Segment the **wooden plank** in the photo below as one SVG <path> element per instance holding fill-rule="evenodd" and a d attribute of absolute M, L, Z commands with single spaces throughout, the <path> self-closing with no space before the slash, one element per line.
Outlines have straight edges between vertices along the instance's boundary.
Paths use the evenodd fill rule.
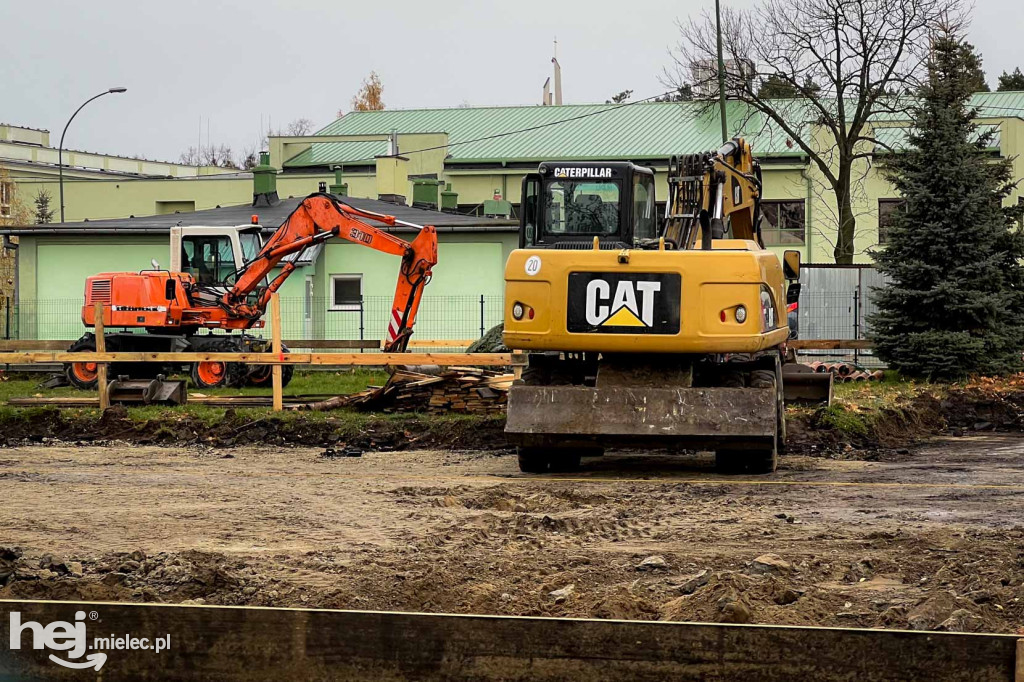
<path fill-rule="evenodd" d="M 61 351 L 66 350 L 75 342 L 64 340 L 42 340 L 20 339 L 12 339 L 8 340 L 0 340 L 0 352 L 52 351 Z"/>
<path fill-rule="evenodd" d="M 164 652 L 107 650 L 102 670 L 94 679 L 257 680 L 432 680 L 639 681 L 718 682 L 729 680 L 846 682 L 850 680 L 1011 682 L 1015 676 L 1017 635 L 977 634 L 808 627 L 405 613 L 331 610 L 24 600 L 0 602 L 0 620 L 11 623 L 11 612 L 20 613 L 20 623 L 75 622 L 76 611 L 89 615 L 79 621 L 88 641 L 113 634 L 152 638 L 169 636 L 170 648 Z M 77 661 L 85 657 L 32 646 L 33 629 L 23 626 L 17 648 L 7 647 L 0 661 L 0 679 L 71 679 L 48 656 Z"/>
<path fill-rule="evenodd" d="M 851 350 L 855 349 L 860 350 L 871 349 L 873 346 L 873 341 L 866 339 L 853 340 L 851 339 L 795 339 L 787 342 L 788 347 L 798 350 L 804 349 L 809 350 L 827 350 L 836 349 Z"/>
<path fill-rule="evenodd" d="M 281 316 L 279 294 L 273 293 L 271 299 L 272 335 L 272 353 L 279 358 L 283 358 L 283 352 L 281 338 Z M 279 363 L 272 366 L 272 386 L 273 410 L 278 412 L 283 410 L 283 384 L 282 367 Z"/>
<path fill-rule="evenodd" d="M 104 316 L 103 304 L 98 301 L 95 304 L 94 322 L 95 344 L 97 355 L 105 353 L 105 339 Z M 104 363 L 99 363 L 97 367 L 97 387 L 99 395 L 99 407 L 102 411 L 109 407 L 108 384 L 107 375 L 108 366 Z"/>
<path fill-rule="evenodd" d="M 526 355 L 503 353 L 339 353 L 290 353 L 279 356 L 269 353 L 150 353 L 128 352 L 87 353 L 45 352 L 8 353 L 0 353 L 0 364 L 47 364 L 90 361 L 114 363 L 127 362 L 189 363 L 201 361 L 242 362 L 249 364 L 280 364 L 334 366 L 432 365 L 497 366 L 520 365 L 526 363 Z"/>
<path fill-rule="evenodd" d="M 374 339 L 365 340 L 339 339 L 283 339 L 282 343 L 291 348 L 299 348 L 317 350 L 379 350 L 382 346 L 382 341 Z M 69 348 L 76 340 L 48 340 L 13 339 L 9 340 L 0 340 L 0 352 L 53 351 L 63 351 Z M 475 340 L 457 339 L 455 340 L 411 340 L 409 346 L 413 347 L 434 348 L 466 348 Z"/>
<path fill-rule="evenodd" d="M 381 341 L 377 340 L 361 340 L 329 339 L 310 340 L 296 339 L 286 339 L 281 342 L 290 348 L 323 349 L 323 350 L 336 349 L 353 349 L 376 350 L 381 347 Z"/>
<path fill-rule="evenodd" d="M 310 354 L 294 353 L 285 354 L 283 360 L 271 353 L 198 353 L 178 352 L 170 353 L 126 352 L 109 352 L 101 354 L 80 352 L 76 353 L 58 352 L 28 352 L 26 353 L 0 353 L 0 364 L 58 363 L 92 361 L 101 362 L 133 362 L 190 363 L 202 361 L 242 362 L 250 364 L 309 364 Z"/>
<path fill-rule="evenodd" d="M 466 348 L 476 341 L 475 339 L 470 340 L 460 339 L 450 340 L 452 339 L 444 339 L 428 340 L 424 339 L 420 340 L 414 338 L 409 341 L 409 347 L 426 348 L 446 348 L 451 347 Z"/>

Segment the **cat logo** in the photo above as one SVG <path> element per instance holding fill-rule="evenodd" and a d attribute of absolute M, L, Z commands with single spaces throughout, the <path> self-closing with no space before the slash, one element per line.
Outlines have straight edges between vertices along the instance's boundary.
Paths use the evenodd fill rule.
<path fill-rule="evenodd" d="M 649 327 L 653 326 L 654 297 L 661 288 L 661 283 L 653 281 L 639 281 L 619 280 L 613 295 L 610 283 L 602 279 L 594 279 L 586 286 L 586 319 L 589 324 L 601 326 Z"/>
<path fill-rule="evenodd" d="M 567 313 L 567 328 L 570 333 L 655 334 L 675 334 L 679 332 L 680 310 L 680 276 L 676 273 L 598 273 L 576 272 L 570 274 Z"/>

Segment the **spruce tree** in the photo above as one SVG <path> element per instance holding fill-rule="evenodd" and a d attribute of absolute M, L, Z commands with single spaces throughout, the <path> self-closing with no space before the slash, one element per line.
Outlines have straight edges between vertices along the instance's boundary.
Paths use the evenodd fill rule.
<path fill-rule="evenodd" d="M 1014 187 L 1011 160 L 986 155 L 995 134 L 972 123 L 978 112 L 967 105 L 976 85 L 975 65 L 956 32 L 946 30 L 934 39 L 928 67 L 928 80 L 912 113 L 913 122 L 906 149 L 893 155 L 884 172 L 905 201 L 904 209 L 894 214 L 887 244 L 873 254 L 879 269 L 890 278 L 888 286 L 876 290 L 878 312 L 869 318 L 877 354 L 893 368 L 913 377 L 948 380 L 975 374 L 996 375 L 1020 370 L 1024 339 L 1024 240 L 1017 225 L 1018 209 L 1002 206 Z"/>
<path fill-rule="evenodd" d="M 34 201 L 36 207 L 35 214 L 35 220 L 36 224 L 47 224 L 52 222 L 54 211 L 50 208 L 51 194 L 45 189 L 40 189 L 36 195 Z"/>

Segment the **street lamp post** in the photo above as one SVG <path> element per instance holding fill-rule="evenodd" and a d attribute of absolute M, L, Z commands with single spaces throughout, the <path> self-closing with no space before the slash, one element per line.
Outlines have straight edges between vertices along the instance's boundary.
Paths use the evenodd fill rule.
<path fill-rule="evenodd" d="M 74 113 L 68 121 L 63 130 L 60 140 L 58 152 L 59 180 L 60 204 L 60 220 L 63 224 L 65 217 L 65 213 L 63 183 L 63 168 L 62 155 L 64 138 L 68 128 L 75 117 L 86 105 L 94 100 L 107 94 L 122 93 L 126 92 L 127 88 L 121 87 L 114 87 L 96 95 L 85 101 Z"/>

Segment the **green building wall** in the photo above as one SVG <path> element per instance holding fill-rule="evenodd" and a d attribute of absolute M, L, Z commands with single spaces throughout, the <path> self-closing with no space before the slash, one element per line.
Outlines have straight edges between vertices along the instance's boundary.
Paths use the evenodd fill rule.
<path fill-rule="evenodd" d="M 85 331 L 80 318 L 86 277 L 104 272 L 123 272 L 150 269 L 153 258 L 165 268 L 169 260 L 168 235 L 124 235 L 56 236 L 43 235 L 22 237 L 19 252 L 19 302 L 16 327 L 21 338 L 76 339 Z M 385 339 L 400 262 L 398 258 L 347 242 L 328 242 L 314 265 L 297 267 L 279 291 L 282 304 L 282 333 L 285 338 Z M 485 324 L 490 325 L 500 320 L 503 283 L 503 266 L 508 254 L 518 244 L 515 232 L 494 233 L 442 233 L 439 237 L 439 262 L 427 287 L 416 327 L 417 338 L 474 338 L 479 332 L 483 295 Z M 332 275 L 360 275 L 364 303 L 362 308 L 339 310 L 331 306 Z M 266 328 L 252 332 L 269 337 L 269 315 Z M 307 279 L 312 282 L 311 296 L 306 296 Z"/>

